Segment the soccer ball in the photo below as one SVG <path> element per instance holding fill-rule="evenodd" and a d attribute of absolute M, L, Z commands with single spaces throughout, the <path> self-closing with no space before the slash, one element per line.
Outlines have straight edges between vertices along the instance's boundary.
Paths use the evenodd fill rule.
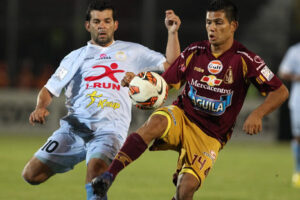
<path fill-rule="evenodd" d="M 168 88 L 167 84 L 163 78 L 158 74 L 154 72 L 141 72 L 132 79 L 129 85 L 129 95 L 131 99 L 133 104 L 137 107 L 141 109 L 154 109 L 159 107 L 164 103 L 167 98 L 168 92 Z"/>

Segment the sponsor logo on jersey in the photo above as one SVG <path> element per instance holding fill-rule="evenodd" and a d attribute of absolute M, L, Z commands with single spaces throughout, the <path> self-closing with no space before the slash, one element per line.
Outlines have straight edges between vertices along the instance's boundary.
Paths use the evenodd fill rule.
<path fill-rule="evenodd" d="M 201 84 L 203 83 L 198 82 L 198 80 L 196 80 L 192 79 L 191 82 L 188 82 L 189 84 L 198 88 L 204 89 L 207 90 L 214 92 L 225 94 L 229 94 L 234 92 L 233 91 L 229 89 L 227 89 L 215 87 L 210 86 L 206 84 Z"/>
<path fill-rule="evenodd" d="M 118 51 L 120 52 L 117 52 L 115 56 L 117 60 L 121 61 L 125 61 L 127 57 L 125 53 L 122 51 Z"/>
<path fill-rule="evenodd" d="M 222 80 L 217 78 L 215 77 L 217 76 L 211 75 L 207 76 L 203 76 L 200 81 L 206 83 L 210 86 L 219 86 L 222 82 Z"/>
<path fill-rule="evenodd" d="M 231 104 L 232 98 L 232 94 L 228 94 L 223 96 L 221 96 L 219 100 L 212 99 L 197 95 L 196 92 L 195 88 L 192 86 L 190 86 L 190 91 L 188 92 L 188 96 L 191 100 L 195 108 L 195 109 L 200 110 L 211 115 L 221 115 L 225 112 L 226 108 L 230 106 Z"/>
<path fill-rule="evenodd" d="M 204 152 L 204 156 L 205 155 L 211 159 L 213 163 L 215 162 L 216 158 L 216 152 L 212 150 L 210 150 L 210 153 Z"/>
<path fill-rule="evenodd" d="M 230 65 L 226 72 L 224 76 L 223 80 L 225 84 L 232 84 L 234 82 L 233 77 L 232 67 Z"/>
<path fill-rule="evenodd" d="M 58 69 L 55 74 L 55 78 L 56 76 L 59 80 L 63 80 L 66 75 L 67 75 L 68 71 L 68 70 L 62 67 L 58 68 Z"/>
<path fill-rule="evenodd" d="M 106 59 L 107 60 L 111 59 L 111 57 L 105 54 L 100 54 L 99 58 L 102 60 L 102 59 Z"/>
<path fill-rule="evenodd" d="M 196 67 L 195 65 L 194 70 L 201 73 L 205 72 L 203 71 L 205 70 L 199 67 Z"/>
<path fill-rule="evenodd" d="M 265 65 L 261 71 L 261 73 L 269 82 L 274 76 L 274 75 L 272 71 L 266 66 L 268 65 Z"/>
<path fill-rule="evenodd" d="M 98 107 L 102 109 L 107 108 L 113 108 L 115 110 L 119 108 L 120 108 L 120 103 L 108 100 L 109 99 L 102 99 L 103 94 L 101 94 L 97 95 L 97 91 L 93 91 L 92 93 L 85 95 L 90 98 L 90 103 L 85 107 L 87 108 L 94 104 L 97 104 L 97 108 Z"/>
<path fill-rule="evenodd" d="M 218 60 L 215 60 L 211 61 L 208 65 L 208 71 L 212 74 L 218 74 L 222 71 L 223 67 L 222 62 Z"/>
<path fill-rule="evenodd" d="M 113 81 L 117 83 L 119 83 L 118 79 L 113 75 L 116 73 L 122 73 L 126 71 L 122 70 L 117 70 L 118 66 L 118 64 L 116 63 L 112 63 L 110 66 L 110 67 L 102 65 L 97 65 L 92 67 L 93 69 L 98 68 L 104 68 L 105 70 L 105 72 L 104 73 L 97 76 L 90 76 L 83 79 L 86 81 L 93 81 L 101 79 L 105 77 L 107 77 L 111 79 Z"/>
<path fill-rule="evenodd" d="M 95 82 L 91 83 L 87 83 L 86 85 L 86 88 L 84 89 L 96 88 L 111 89 L 119 91 L 121 87 L 119 84 L 112 83 L 102 82 Z"/>

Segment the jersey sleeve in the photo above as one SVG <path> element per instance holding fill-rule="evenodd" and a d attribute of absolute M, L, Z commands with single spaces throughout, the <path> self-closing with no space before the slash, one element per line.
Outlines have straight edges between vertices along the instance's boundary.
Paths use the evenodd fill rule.
<path fill-rule="evenodd" d="M 174 62 L 167 70 L 167 71 L 162 74 L 163 78 L 165 79 L 168 84 L 176 89 L 180 89 L 180 87 L 184 85 L 185 81 L 185 73 L 193 56 L 194 56 L 195 52 L 195 51 L 190 50 L 193 48 L 187 47 Z"/>
<path fill-rule="evenodd" d="M 294 73 L 298 70 L 295 69 L 300 65 L 300 60 L 298 55 L 294 48 L 293 47 L 289 49 L 283 59 L 280 65 L 279 70 L 281 72 L 289 74 Z"/>
<path fill-rule="evenodd" d="M 60 63 L 59 67 L 57 68 L 55 72 L 50 78 L 47 82 L 45 86 L 51 93 L 57 97 L 59 97 L 60 94 L 63 88 L 67 85 L 74 75 L 78 69 L 79 66 L 81 62 L 80 60 L 83 60 L 81 52 L 82 52 L 82 48 L 81 50 L 77 50 L 72 52 L 65 57 L 64 58 Z"/>
<path fill-rule="evenodd" d="M 246 52 L 248 53 L 244 55 L 249 55 L 247 56 L 242 56 L 242 60 L 243 64 L 247 66 L 246 71 L 246 78 L 251 81 L 254 85 L 260 92 L 263 96 L 265 96 L 270 92 L 275 90 L 279 88 L 282 84 L 281 80 L 273 73 L 265 63 L 263 59 L 253 53 L 249 52 Z"/>
<path fill-rule="evenodd" d="M 163 54 L 160 53 L 152 50 L 144 46 L 140 45 L 138 45 L 138 47 L 136 51 L 137 55 L 137 61 L 136 59 L 137 64 L 136 67 L 138 68 L 137 71 L 155 71 L 162 72 L 164 71 L 164 67 L 163 63 L 167 60 L 166 59 Z"/>

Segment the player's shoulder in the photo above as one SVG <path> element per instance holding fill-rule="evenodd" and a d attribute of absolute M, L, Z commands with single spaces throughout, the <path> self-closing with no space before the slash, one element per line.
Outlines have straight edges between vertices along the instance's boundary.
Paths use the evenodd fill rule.
<path fill-rule="evenodd" d="M 246 61 L 259 61 L 262 59 L 257 54 L 251 51 L 242 44 L 236 41 L 234 41 L 234 48 L 233 48 L 236 55 L 240 56 Z"/>
<path fill-rule="evenodd" d="M 289 50 L 294 52 L 298 52 L 299 54 L 300 50 L 300 42 L 299 42 L 295 44 L 290 47 Z"/>
<path fill-rule="evenodd" d="M 207 51 L 207 49 L 209 49 L 208 41 L 197 41 L 199 42 L 194 42 L 187 46 L 181 54 L 182 57 L 185 57 L 190 55 L 191 54 L 199 54 L 203 53 Z"/>
<path fill-rule="evenodd" d="M 65 58 L 77 58 L 83 53 L 84 53 L 87 48 L 87 46 L 82 46 L 84 47 L 81 47 L 72 51 L 65 56 Z"/>
<path fill-rule="evenodd" d="M 185 50 L 188 51 L 196 51 L 194 50 L 199 51 L 208 49 L 209 45 L 208 47 L 208 41 L 196 41 L 198 42 L 194 42 L 189 45 Z"/>
<path fill-rule="evenodd" d="M 133 42 L 127 41 L 117 40 L 116 39 L 115 44 L 120 47 L 131 48 L 147 48 L 141 44 Z"/>

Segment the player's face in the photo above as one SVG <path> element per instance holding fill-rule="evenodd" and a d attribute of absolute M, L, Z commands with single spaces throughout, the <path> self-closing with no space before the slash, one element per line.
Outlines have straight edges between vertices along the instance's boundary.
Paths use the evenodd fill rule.
<path fill-rule="evenodd" d="M 224 11 L 210 11 L 212 12 L 207 12 L 206 19 L 206 28 L 208 36 L 208 39 L 211 44 L 215 46 L 220 46 L 233 41 L 234 33 L 237 27 L 237 22 L 233 21 L 229 22 Z"/>
<path fill-rule="evenodd" d="M 112 10 L 108 9 L 101 11 L 96 10 L 92 10 L 90 14 L 91 18 L 90 21 L 86 21 L 85 25 L 88 32 L 90 32 L 91 36 L 91 42 L 94 44 L 102 46 L 108 46 L 113 42 L 114 38 L 114 32 L 117 30 L 118 26 L 118 21 L 114 21 L 112 16 L 113 12 Z"/>

